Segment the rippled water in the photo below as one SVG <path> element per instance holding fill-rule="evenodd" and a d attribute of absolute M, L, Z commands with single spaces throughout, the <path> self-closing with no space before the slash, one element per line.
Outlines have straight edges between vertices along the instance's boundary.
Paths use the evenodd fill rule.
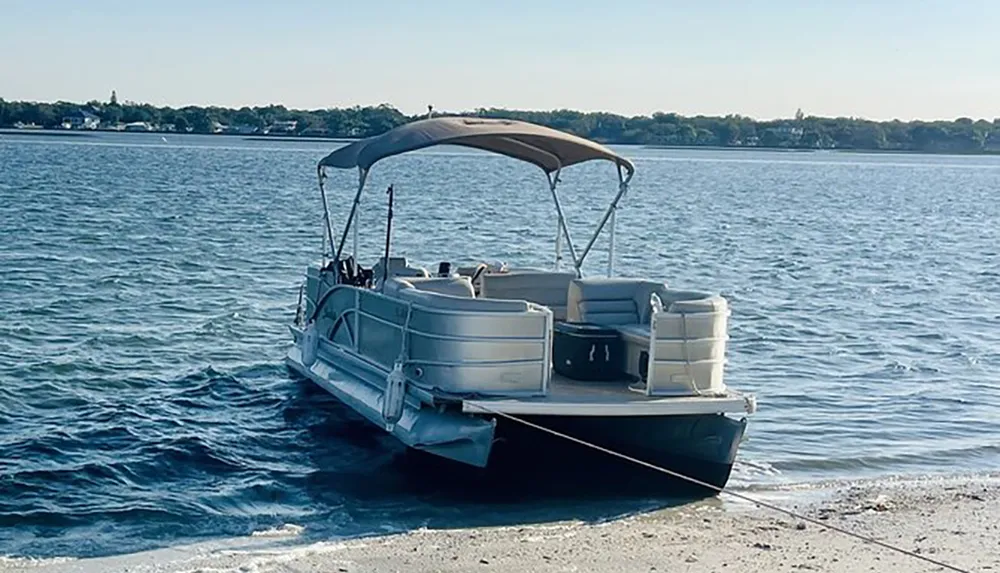
<path fill-rule="evenodd" d="M 311 386 L 291 378 L 281 364 L 304 266 L 318 256 L 321 238 L 314 165 L 333 144 L 241 140 L 237 138 L 103 134 L 85 139 L 2 135 L 0 149 L 0 555 L 86 555 L 122 552 L 199 538 L 241 534 L 290 522 L 323 537 L 420 526 L 529 521 L 558 515 L 596 516 L 623 509 L 619 502 L 570 500 L 524 505 L 443 502 L 437 493 L 413 487 L 421 479 L 393 466 L 399 446 Z M 719 290 L 733 303 L 729 384 L 759 394 L 760 412 L 754 416 L 732 485 L 749 487 L 849 477 L 992 471 L 1000 467 L 1000 175 L 1000 157 L 968 157 L 658 150 L 627 148 L 639 171 L 619 220 L 619 270 L 624 274 L 662 276 L 675 286 Z M 503 260 L 522 265 L 546 265 L 551 259 L 555 223 L 544 180 L 536 169 L 479 153 L 443 148 L 388 160 L 374 170 L 363 218 L 366 261 L 380 250 L 385 185 L 396 184 L 395 244 L 398 252 L 430 267 L 440 260 Z M 608 166 L 587 164 L 564 172 L 563 199 L 578 245 L 614 192 L 614 174 Z M 342 221 L 354 174 L 333 175 L 335 220 Z M 604 242 L 599 242 L 588 270 L 601 272 Z"/>

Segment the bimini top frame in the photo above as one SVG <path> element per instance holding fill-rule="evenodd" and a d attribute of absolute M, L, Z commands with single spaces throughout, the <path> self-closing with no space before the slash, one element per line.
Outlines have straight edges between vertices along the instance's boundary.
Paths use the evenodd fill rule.
<path fill-rule="evenodd" d="M 615 216 L 618 204 L 627 192 L 634 170 L 633 164 L 604 146 L 564 132 L 520 121 L 469 117 L 440 117 L 420 120 L 396 128 L 380 135 L 353 142 L 334 151 L 319 162 L 318 175 L 324 210 L 325 231 L 334 260 L 340 260 L 348 232 L 354 227 L 354 251 L 357 256 L 358 238 L 357 211 L 368 173 L 375 163 L 387 157 L 442 144 L 466 146 L 500 154 L 534 164 L 545 172 L 558 215 L 559 229 L 556 239 L 556 269 L 561 263 L 561 241 L 564 237 L 577 275 L 581 274 L 580 268 L 606 224 L 611 221 L 608 274 L 613 274 Z M 618 167 L 619 189 L 585 248 L 578 256 L 569 233 L 556 189 L 562 168 L 596 159 L 610 160 Z M 359 169 L 359 182 L 347 223 L 339 243 L 335 246 L 324 185 L 325 171 L 329 167 L 343 169 Z"/>

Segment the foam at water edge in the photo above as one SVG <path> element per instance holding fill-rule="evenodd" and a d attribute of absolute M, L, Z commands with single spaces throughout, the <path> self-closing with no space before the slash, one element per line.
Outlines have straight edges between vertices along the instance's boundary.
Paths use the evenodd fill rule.
<path fill-rule="evenodd" d="M 323 542 L 286 548 L 257 550 L 223 550 L 207 556 L 203 565 L 188 569 L 176 570 L 176 573 L 239 573 L 272 571 L 281 565 L 312 557 L 323 556 L 349 549 L 365 548 L 368 544 L 337 541 L 338 542 Z M 324 559 L 324 566 L 331 568 L 350 567 L 354 563 L 349 561 L 331 560 Z"/>
<path fill-rule="evenodd" d="M 251 537 L 292 537 L 300 535 L 305 529 L 305 527 L 299 525 L 286 523 L 279 527 L 258 531 L 251 532 Z"/>
<path fill-rule="evenodd" d="M 0 570 L 16 568 L 20 569 L 34 567 L 41 567 L 62 564 L 72 562 L 77 559 L 70 557 L 37 558 L 33 557 L 16 557 L 4 555 L 0 555 Z"/>

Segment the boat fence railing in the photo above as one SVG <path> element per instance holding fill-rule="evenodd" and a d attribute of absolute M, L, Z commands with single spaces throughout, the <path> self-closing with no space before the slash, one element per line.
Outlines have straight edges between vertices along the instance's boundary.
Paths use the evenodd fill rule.
<path fill-rule="evenodd" d="M 369 320 L 399 331 L 403 340 L 409 340 L 413 335 L 445 342 L 535 342 L 543 345 L 541 358 L 513 359 L 426 359 L 405 356 L 404 364 L 419 366 L 452 367 L 474 366 L 481 367 L 538 363 L 541 371 L 538 392 L 547 394 L 552 375 L 552 344 L 554 316 L 550 308 L 527 301 L 528 311 L 519 313 L 445 309 L 393 298 L 374 292 L 363 292 L 358 288 L 354 306 L 343 309 L 335 319 L 329 331 L 333 333 L 342 326 L 346 326 L 351 349 L 356 354 L 363 354 L 359 339 L 360 319 Z M 501 316 L 526 316 L 530 313 L 542 314 L 543 326 L 538 336 L 513 336 L 454 334 L 445 334 L 429 331 L 413 326 L 408 320 L 406 324 L 401 324 L 362 308 L 361 299 L 365 296 L 373 296 L 391 300 L 406 307 L 408 317 L 415 310 L 438 316 L 448 316 L 476 320 L 487 320 Z M 346 288 L 343 284 L 332 288 Z"/>

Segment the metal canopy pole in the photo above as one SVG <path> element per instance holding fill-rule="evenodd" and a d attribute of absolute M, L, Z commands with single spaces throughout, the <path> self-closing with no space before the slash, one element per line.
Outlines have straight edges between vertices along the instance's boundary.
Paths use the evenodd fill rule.
<path fill-rule="evenodd" d="M 391 234 L 393 215 L 394 191 L 394 186 L 390 184 L 386 192 L 388 196 L 388 208 L 385 245 L 383 263 L 383 272 L 379 282 L 380 291 L 384 291 L 384 287 L 388 277 L 391 240 Z M 405 347 L 405 336 L 404 338 L 404 349 Z"/>
<path fill-rule="evenodd" d="M 555 243 L 555 270 L 558 271 L 561 269 L 562 255 L 562 240 L 564 221 L 562 213 L 558 208 L 558 201 L 556 202 L 558 215 L 557 220 L 557 233 Z M 546 175 L 549 182 L 550 190 L 555 195 L 555 187 L 558 182 L 558 174 L 554 179 L 548 172 Z"/>
<path fill-rule="evenodd" d="M 614 268 L 615 246 L 616 213 L 617 209 L 612 212 L 610 219 L 609 242 L 609 246 L 607 270 L 607 276 L 609 277 L 613 276 Z"/>
<path fill-rule="evenodd" d="M 561 223 L 557 223 L 557 235 L 555 239 L 555 271 L 560 271 L 562 258 L 561 247 L 562 232 Z"/>
<path fill-rule="evenodd" d="M 535 153 L 547 155 L 557 167 L 553 173 L 540 164 L 535 163 L 544 169 L 557 211 L 560 230 L 565 236 L 568 248 L 571 256 L 573 260 L 577 276 L 581 276 L 579 267 L 576 263 L 575 249 L 571 239 L 556 189 L 561 171 L 562 166 L 561 161 L 558 156 L 546 150 L 515 139 L 503 138 L 507 143 L 513 146 L 520 147 L 531 150 Z M 556 254 L 557 258 L 557 268 L 561 257 L 561 243 L 557 234 Z"/>
<path fill-rule="evenodd" d="M 550 190 L 556 207 L 558 217 L 559 225 L 565 238 L 570 255 L 573 260 L 576 273 L 578 277 L 582 276 L 580 270 L 580 265 L 576 263 L 576 256 L 574 247 L 570 236 L 556 188 L 559 181 L 560 168 L 555 171 L 554 177 L 550 172 L 546 173 L 550 186 Z M 557 237 L 557 266 L 558 260 L 561 256 L 561 245 Z"/>
<path fill-rule="evenodd" d="M 615 212 L 620 201 L 624 197 L 628 190 L 628 184 L 632 177 L 632 172 L 625 176 L 622 172 L 621 165 L 618 166 L 619 178 L 619 189 L 616 196 L 604 214 L 598 226 L 581 255 L 579 259 L 575 259 L 575 263 L 578 269 L 589 253 L 604 227 Z M 610 247 L 613 249 L 613 239 Z"/>
<path fill-rule="evenodd" d="M 353 222 L 359 205 L 360 197 L 364 187 L 367 175 L 367 170 L 359 167 L 359 181 L 357 190 L 348 219 L 338 246 L 336 250 L 335 260 L 340 261 L 343 249 L 348 233 L 351 228 Z M 355 256 L 357 255 L 356 251 L 357 247 L 357 227 L 355 224 Z"/>
<path fill-rule="evenodd" d="M 356 262 L 359 257 L 358 250 L 359 247 L 360 209 L 358 208 L 356 212 L 352 223 L 353 227 L 353 240 L 352 255 Z M 358 201 L 355 206 L 359 207 L 360 204 L 360 196 L 359 194 Z"/>
<path fill-rule="evenodd" d="M 328 254 L 333 255 L 335 251 L 335 245 L 334 247 L 332 228 L 329 210 L 328 203 L 325 191 L 325 186 L 324 182 L 326 177 L 324 167 L 318 165 L 317 172 L 320 192 L 323 206 L 325 233 L 326 237 L 323 243 L 329 243 L 330 250 Z M 325 266 L 327 254 L 325 244 L 323 251 L 323 258 L 322 262 Z"/>
<path fill-rule="evenodd" d="M 614 272 L 615 252 L 616 224 L 617 208 L 617 204 L 614 204 L 610 219 L 609 242 L 609 248 L 607 274 L 608 277 L 612 277 Z M 625 191 L 621 193 L 622 197 L 627 191 L 627 185 L 623 176 L 621 167 L 619 164 L 618 169 L 619 184 L 620 190 L 624 185 Z"/>

